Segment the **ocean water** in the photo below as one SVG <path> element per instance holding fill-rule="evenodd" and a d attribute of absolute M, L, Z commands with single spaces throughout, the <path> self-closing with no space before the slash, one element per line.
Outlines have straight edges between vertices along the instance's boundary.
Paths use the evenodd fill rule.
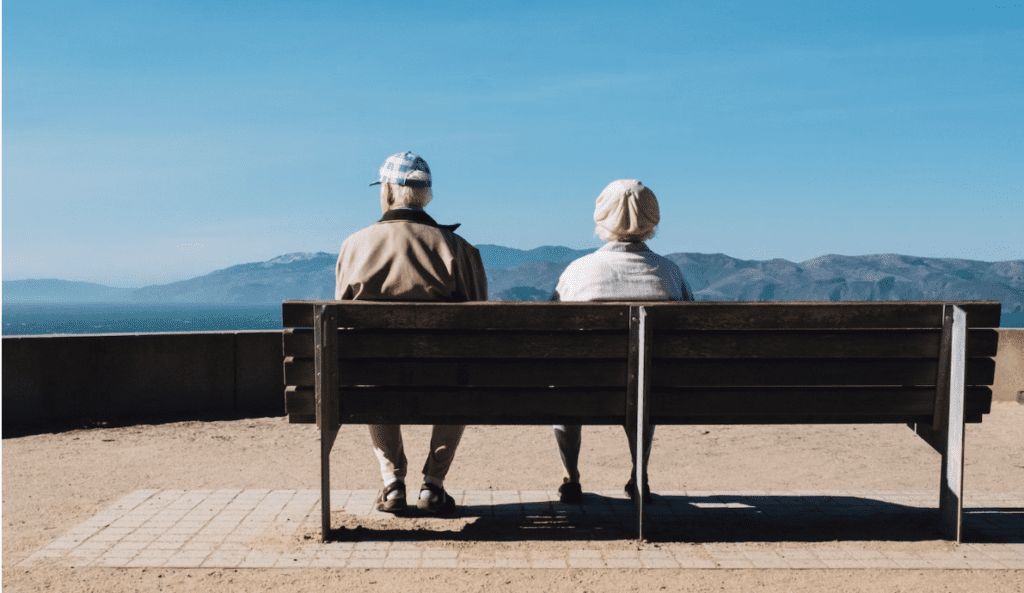
<path fill-rule="evenodd" d="M 2 308 L 2 336 L 56 334 L 131 333 L 282 329 L 281 305 L 236 305 L 70 304 L 5 304 Z"/>

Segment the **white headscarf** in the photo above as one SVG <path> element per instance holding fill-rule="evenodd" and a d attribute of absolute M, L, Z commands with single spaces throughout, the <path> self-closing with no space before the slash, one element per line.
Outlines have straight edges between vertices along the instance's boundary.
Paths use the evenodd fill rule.
<path fill-rule="evenodd" d="M 660 211 L 657 199 L 652 191 L 637 180 L 616 180 L 607 186 L 597 198 L 594 220 L 597 225 L 596 231 L 599 237 L 606 241 L 618 241 L 635 242 L 644 241 L 653 236 L 655 228 L 660 221 Z"/>

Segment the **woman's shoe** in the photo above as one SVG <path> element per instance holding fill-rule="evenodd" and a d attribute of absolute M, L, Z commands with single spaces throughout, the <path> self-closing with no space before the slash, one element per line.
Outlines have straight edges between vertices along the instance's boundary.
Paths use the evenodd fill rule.
<path fill-rule="evenodd" d="M 635 481 L 631 478 L 624 487 L 624 491 L 632 501 L 636 502 L 637 490 Z M 652 504 L 653 502 L 652 496 L 650 491 L 649 484 L 645 482 L 643 492 L 643 500 L 644 504 Z"/>
<path fill-rule="evenodd" d="M 581 485 L 578 483 L 566 482 L 561 485 L 558 490 L 560 502 L 568 504 L 580 504 L 582 501 L 582 492 Z"/>

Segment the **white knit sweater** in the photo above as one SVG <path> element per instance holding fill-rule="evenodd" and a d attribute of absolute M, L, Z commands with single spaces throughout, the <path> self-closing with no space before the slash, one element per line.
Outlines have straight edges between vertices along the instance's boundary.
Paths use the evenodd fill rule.
<path fill-rule="evenodd" d="M 645 243 L 609 242 L 594 253 L 573 261 L 561 275 L 552 300 L 569 301 L 648 300 L 692 301 L 693 297 L 684 280 L 678 266 L 666 258 L 652 252 Z"/>

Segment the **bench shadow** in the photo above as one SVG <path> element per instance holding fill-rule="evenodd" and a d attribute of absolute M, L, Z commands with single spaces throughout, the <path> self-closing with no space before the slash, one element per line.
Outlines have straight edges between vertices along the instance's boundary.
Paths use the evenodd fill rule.
<path fill-rule="evenodd" d="M 938 508 L 924 508 L 850 496 L 730 496 L 696 497 L 655 495 L 654 504 L 645 507 L 645 540 L 654 543 L 794 542 L 871 541 L 912 542 L 941 540 Z M 635 505 L 629 500 L 586 493 L 582 505 L 570 505 L 552 502 L 460 506 L 453 519 L 470 520 L 459 529 L 431 529 L 420 524 L 405 530 L 390 520 L 388 526 L 333 530 L 327 541 L 490 542 L 517 541 L 597 541 L 630 540 L 636 537 Z M 964 543 L 1024 543 L 1024 508 L 993 508 L 965 508 Z"/>

